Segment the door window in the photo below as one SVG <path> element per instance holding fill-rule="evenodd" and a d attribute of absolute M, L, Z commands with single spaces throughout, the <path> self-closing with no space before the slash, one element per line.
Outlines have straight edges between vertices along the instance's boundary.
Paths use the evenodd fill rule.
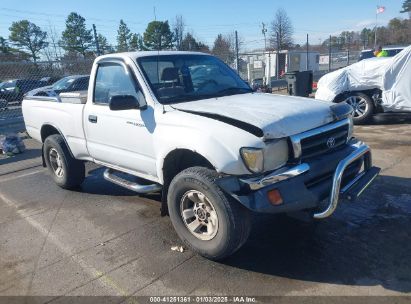
<path fill-rule="evenodd" d="M 139 91 L 137 86 L 132 76 L 130 71 L 121 64 L 111 64 L 104 64 L 99 66 L 97 72 L 95 84 L 94 95 L 94 103 L 101 104 L 108 104 L 111 97 L 118 95 L 132 95 L 138 99 Z"/>

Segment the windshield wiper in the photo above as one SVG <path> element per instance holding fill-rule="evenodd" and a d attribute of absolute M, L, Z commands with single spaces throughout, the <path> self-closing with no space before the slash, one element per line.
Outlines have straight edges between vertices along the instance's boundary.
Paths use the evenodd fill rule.
<path fill-rule="evenodd" d="M 220 97 L 233 94 L 241 94 L 253 92 L 253 90 L 248 88 L 230 87 L 228 88 L 227 88 L 212 94 L 190 95 L 180 95 L 168 98 L 165 98 L 160 101 L 163 104 L 170 104 L 184 102 L 194 101 L 203 99 L 214 98 Z"/>
<path fill-rule="evenodd" d="M 222 90 L 218 91 L 216 95 L 220 96 L 224 96 L 228 94 L 234 94 L 247 93 L 252 92 L 254 91 L 250 88 L 245 88 L 233 87 L 229 87 Z"/>
<path fill-rule="evenodd" d="M 161 100 L 160 102 L 163 104 L 171 104 L 176 103 L 193 101 L 203 99 L 215 97 L 214 95 L 180 95 L 178 96 L 177 96 Z"/>

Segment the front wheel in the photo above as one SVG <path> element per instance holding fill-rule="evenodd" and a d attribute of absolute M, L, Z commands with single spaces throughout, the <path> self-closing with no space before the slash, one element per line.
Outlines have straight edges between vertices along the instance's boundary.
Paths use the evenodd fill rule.
<path fill-rule="evenodd" d="M 201 167 L 193 167 L 185 170 L 178 174 L 171 182 L 168 193 L 168 207 L 171 220 L 174 227 L 177 233 L 184 243 L 194 251 L 207 258 L 215 260 L 220 260 L 232 254 L 244 244 L 248 237 L 251 225 L 249 212 L 243 206 L 226 196 L 215 182 L 219 175 L 215 171 Z"/>
<path fill-rule="evenodd" d="M 355 124 L 363 124 L 369 121 L 374 113 L 374 109 L 375 107 L 373 102 L 371 98 L 367 95 L 363 93 L 355 92 L 356 93 L 351 93 L 344 101 L 353 107 L 354 111 L 354 113 L 353 120 Z"/>

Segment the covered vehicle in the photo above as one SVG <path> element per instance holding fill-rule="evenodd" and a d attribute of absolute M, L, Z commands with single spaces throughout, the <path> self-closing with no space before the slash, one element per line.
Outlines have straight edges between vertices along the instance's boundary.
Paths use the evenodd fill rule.
<path fill-rule="evenodd" d="M 385 58 L 373 58 L 360 61 L 345 68 L 327 74 L 320 79 L 318 83 L 318 87 L 315 98 L 322 100 L 336 102 L 336 103 L 345 101 L 353 107 L 355 112 L 354 119 L 354 123 L 364 123 L 368 121 L 374 113 L 381 112 L 411 112 L 411 45 L 393 57 Z"/>
<path fill-rule="evenodd" d="M 39 88 L 28 92 L 27 96 L 50 96 L 50 97 L 59 95 L 61 93 L 79 91 L 88 90 L 89 76 L 87 75 L 71 75 L 73 76 L 68 76 L 61 79 L 56 82 L 52 85 Z"/>

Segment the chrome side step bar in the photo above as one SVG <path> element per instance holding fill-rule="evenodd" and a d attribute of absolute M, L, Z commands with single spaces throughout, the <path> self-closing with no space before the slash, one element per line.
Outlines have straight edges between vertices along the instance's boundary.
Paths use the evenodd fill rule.
<path fill-rule="evenodd" d="M 334 173 L 332 187 L 330 195 L 330 200 L 327 208 L 323 211 L 312 215 L 316 219 L 322 219 L 330 216 L 335 210 L 337 208 L 340 196 L 344 196 L 345 193 L 347 197 L 353 196 L 347 193 L 350 189 L 359 188 L 353 191 L 357 197 L 369 186 L 379 173 L 380 169 L 372 166 L 371 153 L 370 148 L 365 144 L 359 141 L 352 145 L 357 149 L 344 159 L 340 161 Z M 341 191 L 341 184 L 344 171 L 351 164 L 362 157 L 364 157 L 364 171 L 358 175 Z"/>
<path fill-rule="evenodd" d="M 104 179 L 113 183 L 117 185 L 121 186 L 130 190 L 141 194 L 145 194 L 159 192 L 162 188 L 162 186 L 158 184 L 141 185 L 137 183 L 129 181 L 113 174 L 115 170 L 108 168 L 107 168 L 104 173 Z"/>

